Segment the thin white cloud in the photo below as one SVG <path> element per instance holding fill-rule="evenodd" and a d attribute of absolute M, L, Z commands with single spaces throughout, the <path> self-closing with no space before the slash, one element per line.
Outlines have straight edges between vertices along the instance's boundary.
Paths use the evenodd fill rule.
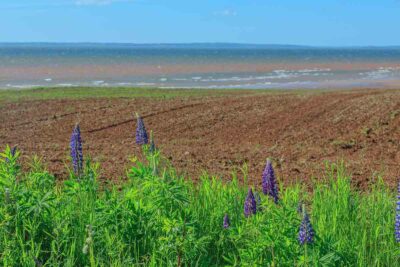
<path fill-rule="evenodd" d="M 216 12 L 214 12 L 214 15 L 221 16 L 235 16 L 237 15 L 237 11 L 236 11 L 232 9 L 224 9 L 224 10 Z"/>
<path fill-rule="evenodd" d="M 48 8 L 59 7 L 72 4 L 70 0 L 69 2 L 63 1 L 58 1 L 50 2 L 39 1 L 35 2 L 25 2 L 21 3 L 17 2 L 9 3 L 0 3 L 0 8 L 3 9 L 16 9 L 35 8 Z"/>
<path fill-rule="evenodd" d="M 133 0 L 76 0 L 75 3 L 77 5 L 83 6 L 86 5 L 107 5 L 118 2 L 130 2 Z"/>
<path fill-rule="evenodd" d="M 3 3 L 2 4 L 0 0 L 0 9 L 20 9 L 41 8 L 45 9 L 50 8 L 58 8 L 72 6 L 101 6 L 108 5 L 119 2 L 132 2 L 136 0 L 54 0 L 51 2 L 46 1 L 26 2 L 18 3 L 20 2 Z"/>

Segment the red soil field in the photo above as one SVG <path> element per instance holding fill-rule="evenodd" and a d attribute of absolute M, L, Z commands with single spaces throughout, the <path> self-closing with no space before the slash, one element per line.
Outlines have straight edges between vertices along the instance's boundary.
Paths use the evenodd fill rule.
<path fill-rule="evenodd" d="M 156 143 L 163 153 L 181 173 L 196 180 L 205 169 L 208 173 L 221 176 L 226 180 L 231 179 L 231 172 L 247 162 L 250 184 L 259 185 L 267 156 L 272 157 L 279 180 L 287 184 L 300 181 L 309 184 L 312 178 L 322 178 L 325 172 L 325 163 L 343 159 L 353 178 L 353 184 L 364 189 L 381 175 L 393 186 L 399 178 L 400 145 L 400 90 L 355 90 L 348 91 L 325 92 L 229 94 L 225 96 L 189 97 L 172 99 L 130 98 L 24 101 L 0 105 L 0 146 L 17 145 L 22 152 L 24 164 L 35 154 L 41 156 L 48 169 L 60 179 L 65 179 L 69 152 L 69 138 L 75 123 L 80 122 L 84 144 L 84 154 L 101 163 L 101 180 L 116 179 L 124 176 L 131 163 L 128 158 L 142 154 L 135 143 L 136 111 L 144 117 L 146 128 L 153 131 Z"/>

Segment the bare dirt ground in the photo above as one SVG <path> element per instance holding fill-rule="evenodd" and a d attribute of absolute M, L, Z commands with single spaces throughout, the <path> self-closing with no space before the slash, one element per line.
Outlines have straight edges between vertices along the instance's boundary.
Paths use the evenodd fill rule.
<path fill-rule="evenodd" d="M 356 90 L 358 91 L 314 93 L 286 93 L 238 95 L 180 98 L 166 100 L 147 98 L 135 98 L 29 101 L 3 104 L 0 108 L 0 146 L 18 145 L 23 154 L 23 161 L 36 154 L 42 157 L 49 169 L 61 179 L 66 175 L 65 166 L 68 162 L 70 134 L 75 123 L 80 122 L 84 144 L 84 153 L 101 163 L 101 179 L 115 179 L 124 175 L 130 164 L 129 157 L 140 154 L 140 150 L 135 143 L 135 112 L 142 114 L 148 130 L 153 130 L 156 143 L 177 169 L 195 179 L 205 170 L 229 180 L 232 169 L 248 164 L 250 183 L 258 184 L 267 157 L 273 158 L 279 179 L 287 183 L 298 181 L 309 182 L 312 177 L 322 177 L 325 161 L 334 162 L 343 158 L 352 176 L 354 185 L 365 188 L 381 174 L 392 185 L 398 180 L 400 169 L 397 165 L 400 161 L 400 90 Z"/>

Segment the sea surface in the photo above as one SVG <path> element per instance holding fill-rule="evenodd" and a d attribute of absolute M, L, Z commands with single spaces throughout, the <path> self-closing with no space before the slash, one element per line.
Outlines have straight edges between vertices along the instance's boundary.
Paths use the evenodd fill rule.
<path fill-rule="evenodd" d="M 400 47 L 321 48 L 316 47 L 266 45 L 201 44 L 175 45 L 91 44 L 23 44 L 0 44 L 0 88 L 6 89 L 45 86 L 121 86 L 175 88 L 287 88 L 356 88 L 360 87 L 377 88 L 394 87 L 400 85 Z"/>

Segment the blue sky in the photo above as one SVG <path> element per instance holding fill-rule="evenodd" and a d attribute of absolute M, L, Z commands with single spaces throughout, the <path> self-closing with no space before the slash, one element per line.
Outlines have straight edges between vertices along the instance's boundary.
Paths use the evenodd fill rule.
<path fill-rule="evenodd" d="M 400 0 L 229 0 L 68 0 L 0 0 L 0 42 L 112 42 L 157 43 L 206 42 L 223 42 L 312 45 L 334 46 L 369 45 L 400 45 Z"/>

